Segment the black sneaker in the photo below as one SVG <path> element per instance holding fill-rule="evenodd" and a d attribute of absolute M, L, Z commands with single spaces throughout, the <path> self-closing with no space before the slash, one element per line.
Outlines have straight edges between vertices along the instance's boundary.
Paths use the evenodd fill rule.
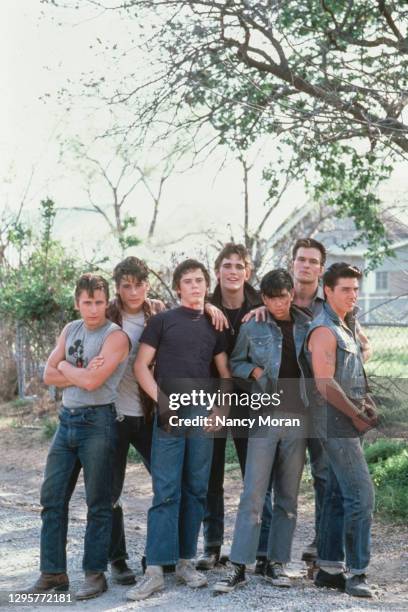
<path fill-rule="evenodd" d="M 274 586 L 279 587 L 287 588 L 291 587 L 291 582 L 289 577 L 284 574 L 283 567 L 282 563 L 274 563 L 268 562 L 264 575 L 264 578 Z"/>
<path fill-rule="evenodd" d="M 199 570 L 210 570 L 214 568 L 218 563 L 220 559 L 220 548 L 209 548 L 204 550 L 203 554 L 199 557 L 196 564 L 196 568 Z"/>
<path fill-rule="evenodd" d="M 256 563 L 254 573 L 256 575 L 260 575 L 264 576 L 268 563 L 267 558 L 265 557 L 258 557 Z"/>
<path fill-rule="evenodd" d="M 371 598 L 373 594 L 370 587 L 367 582 L 366 574 L 361 574 L 359 575 L 354 575 L 346 579 L 345 584 L 345 592 L 350 595 L 358 597 L 362 597 Z"/>
<path fill-rule="evenodd" d="M 111 563 L 111 574 L 113 582 L 122 585 L 133 585 L 136 581 L 135 575 L 133 571 L 127 564 L 125 559 L 121 559 Z"/>
<path fill-rule="evenodd" d="M 241 564 L 233 564 L 233 568 L 231 572 L 227 575 L 225 579 L 219 581 L 214 585 L 213 590 L 217 592 L 228 593 L 246 584 L 245 569 L 245 565 Z"/>
<path fill-rule="evenodd" d="M 322 569 L 319 569 L 314 581 L 315 586 L 320 587 L 332 588 L 337 589 L 343 592 L 345 591 L 346 581 L 346 577 L 343 572 L 335 574 L 331 574 L 327 572 Z"/>

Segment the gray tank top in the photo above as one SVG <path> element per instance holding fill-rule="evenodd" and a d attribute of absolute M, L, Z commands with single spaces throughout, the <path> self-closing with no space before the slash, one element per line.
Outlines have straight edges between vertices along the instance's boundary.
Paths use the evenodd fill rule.
<path fill-rule="evenodd" d="M 113 332 L 122 329 L 117 325 L 109 321 L 99 328 L 94 330 L 87 329 L 82 319 L 70 323 L 67 328 L 66 332 L 65 351 L 65 359 L 70 363 L 76 367 L 86 368 L 91 359 L 99 354 L 107 337 Z M 75 386 L 65 388 L 63 391 L 62 402 L 64 406 L 71 408 L 100 405 L 112 403 L 116 400 L 117 388 L 127 363 L 126 358 L 116 369 L 110 377 L 97 389 L 92 391 L 88 391 Z"/>

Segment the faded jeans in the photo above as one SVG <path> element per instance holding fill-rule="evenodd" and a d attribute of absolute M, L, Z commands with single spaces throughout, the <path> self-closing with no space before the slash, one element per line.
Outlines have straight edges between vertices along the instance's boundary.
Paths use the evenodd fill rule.
<path fill-rule="evenodd" d="M 269 428 L 263 437 L 254 436 L 249 439 L 244 481 L 244 487 L 239 504 L 230 556 L 232 563 L 250 564 L 255 562 L 261 526 L 262 509 L 273 469 L 273 504 L 271 525 L 268 542 L 267 559 L 274 562 L 285 563 L 290 560 L 292 543 L 297 517 L 297 501 L 301 477 L 305 461 L 305 450 L 306 442 L 299 432 L 281 426 Z"/>

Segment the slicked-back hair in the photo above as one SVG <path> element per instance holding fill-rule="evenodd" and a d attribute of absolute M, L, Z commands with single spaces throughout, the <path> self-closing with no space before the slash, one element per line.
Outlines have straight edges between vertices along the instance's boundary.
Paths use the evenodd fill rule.
<path fill-rule="evenodd" d="M 316 249 L 320 252 L 321 256 L 321 260 L 320 262 L 323 267 L 326 261 L 326 249 L 322 243 L 312 238 L 299 238 L 296 242 L 292 250 L 292 258 L 293 262 L 296 258 L 297 252 L 300 248 L 312 248 Z"/>
<path fill-rule="evenodd" d="M 324 288 L 326 286 L 332 289 L 336 286 L 337 282 L 340 278 L 355 278 L 359 280 L 362 278 L 362 272 L 357 268 L 345 262 L 339 262 L 331 265 L 326 271 L 323 275 L 322 279 Z"/>
<path fill-rule="evenodd" d="M 116 265 L 113 272 L 113 279 L 117 288 L 119 287 L 121 280 L 125 277 L 130 277 L 138 282 L 142 282 L 148 280 L 149 271 L 145 262 L 137 257 L 130 256 L 127 257 Z"/>
<path fill-rule="evenodd" d="M 228 258 L 233 254 L 237 255 L 241 258 L 245 265 L 245 267 L 251 269 L 252 267 L 252 263 L 250 255 L 248 249 L 242 244 L 237 244 L 233 242 L 228 242 L 230 243 L 226 243 L 218 255 L 214 263 L 214 269 L 217 273 L 220 268 L 223 259 Z"/>
<path fill-rule="evenodd" d="M 93 297 L 95 291 L 99 290 L 104 292 L 107 301 L 109 301 L 109 287 L 108 283 L 105 278 L 99 275 L 92 273 L 83 273 L 77 281 L 75 289 L 75 300 L 78 301 L 80 296 L 83 291 L 86 291 L 89 296 Z"/>
<path fill-rule="evenodd" d="M 261 280 L 260 286 L 260 290 L 263 295 L 267 297 L 280 297 L 285 290 L 289 292 L 293 290 L 294 286 L 292 277 L 285 269 L 279 268 L 266 273 Z"/>
<path fill-rule="evenodd" d="M 210 287 L 210 276 L 208 271 L 204 265 L 200 262 L 196 260 L 192 259 L 188 259 L 178 264 L 174 271 L 173 275 L 172 284 L 173 289 L 177 291 L 179 289 L 180 281 L 183 275 L 190 271 L 198 269 L 202 271 L 208 288 Z"/>

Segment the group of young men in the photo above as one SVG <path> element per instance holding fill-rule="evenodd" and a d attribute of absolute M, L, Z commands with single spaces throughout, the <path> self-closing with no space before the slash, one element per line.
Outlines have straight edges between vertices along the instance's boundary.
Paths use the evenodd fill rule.
<path fill-rule="evenodd" d="M 137 450 L 152 478 L 153 500 L 148 515 L 143 577 L 127 592 L 128 599 L 141 600 L 164 588 L 164 572 L 174 570 L 177 580 L 193 588 L 207 586 L 206 571 L 219 563 L 224 533 L 224 505 L 223 486 L 227 428 L 219 424 L 226 415 L 234 416 L 235 427 L 230 427 L 243 477 L 243 490 L 238 509 L 230 555 L 231 569 L 214 587 L 217 592 L 229 592 L 246 583 L 246 565 L 256 563 L 255 572 L 277 587 L 289 587 L 291 582 L 284 569 L 290 558 L 297 513 L 297 498 L 307 447 L 315 489 L 315 540 L 304 550 L 304 558 L 317 558 L 316 586 L 336 588 L 355 596 L 370 597 L 372 593 L 365 576 L 369 561 L 373 489 L 361 446 L 361 435 L 376 424 L 375 408 L 368 394 L 363 362 L 369 353 L 368 341 L 355 319 L 360 271 L 345 263 L 334 264 L 324 273 L 325 246 L 312 239 L 299 239 L 293 247 L 292 275 L 282 268 L 270 271 L 262 278 L 259 293 L 249 283 L 252 270 L 249 255 L 244 246 L 228 242 L 215 260 L 216 289 L 209 296 L 210 276 L 203 264 L 191 258 L 177 265 L 172 280 L 181 305 L 167 310 L 161 301 L 149 299 L 148 267 L 134 256 L 121 261 L 114 270 L 116 297 L 110 302 L 108 282 L 99 275 L 83 274 L 76 284 L 75 302 L 81 318 L 66 325 L 45 367 L 44 382 L 64 389 L 58 427 L 48 455 L 42 488 L 41 575 L 30 592 L 69 590 L 66 561 L 68 505 L 79 474 L 83 470 L 88 511 L 83 560 L 84 580 L 75 597 L 82 600 L 101 595 L 107 588 L 105 573 L 110 562 L 112 579 L 120 584 L 135 584 L 135 574 L 127 564 L 124 518 L 120 502 L 130 444 Z M 241 398 L 244 388 L 280 396 L 279 405 L 273 409 L 273 426 L 250 429 L 242 425 L 254 411 L 246 402 L 234 406 L 191 402 L 175 412 L 169 405 L 169 391 L 205 385 L 214 379 Z M 204 551 L 196 561 L 198 536 L 203 523 Z M 286 426 L 294 415 L 302 427 Z"/>

